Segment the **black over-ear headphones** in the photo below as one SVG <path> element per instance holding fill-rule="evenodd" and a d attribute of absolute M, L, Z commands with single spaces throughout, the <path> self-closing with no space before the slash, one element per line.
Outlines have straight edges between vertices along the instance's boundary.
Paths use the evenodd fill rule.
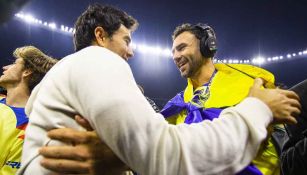
<path fill-rule="evenodd" d="M 217 50 L 217 43 L 215 33 L 213 29 L 209 26 L 205 24 L 199 23 L 195 25 L 194 26 L 194 27 L 200 30 L 203 34 L 201 35 L 200 42 L 200 51 L 203 56 L 207 58 L 213 58 Z"/>

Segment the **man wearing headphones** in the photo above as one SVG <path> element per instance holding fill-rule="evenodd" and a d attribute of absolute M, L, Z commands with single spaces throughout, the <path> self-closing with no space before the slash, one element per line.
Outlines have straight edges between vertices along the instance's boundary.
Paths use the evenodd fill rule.
<path fill-rule="evenodd" d="M 222 69 L 212 63 L 212 58 L 216 50 L 215 34 L 209 26 L 184 24 L 176 29 L 174 37 L 173 52 L 174 56 L 174 60 L 180 71 L 182 76 L 188 78 L 188 86 L 186 90 L 180 93 L 165 106 L 163 113 L 170 122 L 176 124 L 182 122 L 189 124 L 192 123 L 202 122 L 203 120 L 217 118 L 223 109 L 238 104 L 246 97 L 254 82 L 254 77 L 261 77 L 269 82 L 273 82 L 274 77 L 268 72 L 251 66 L 242 70 L 221 65 Z M 150 142 L 154 141 L 141 133 L 143 125 L 137 124 L 127 135 L 125 139 L 130 150 L 126 146 L 121 148 L 128 151 L 126 155 L 120 154 L 120 159 L 138 172 L 144 174 L 232 174 L 244 168 L 245 165 L 238 168 L 241 162 L 249 158 L 247 165 L 254 155 L 251 155 L 243 149 L 239 151 L 231 151 L 224 148 L 231 145 L 226 140 L 239 141 L 230 147 L 233 148 L 239 145 L 243 140 L 235 136 L 232 130 L 240 129 L 242 123 L 237 123 L 233 126 L 209 126 L 217 124 L 221 120 L 226 118 L 230 120 L 232 117 L 221 117 L 213 122 L 205 122 L 209 128 L 200 132 L 196 132 L 200 125 L 184 125 L 176 126 L 168 125 L 172 128 L 176 129 L 166 141 L 158 142 L 156 146 L 151 144 L 141 145 L 142 152 L 134 152 L 134 156 L 127 159 L 131 153 L 135 148 L 130 145 L 140 146 L 136 136 L 128 145 L 129 138 L 137 129 L 138 135 Z M 65 147 L 44 148 L 39 152 L 46 157 L 42 163 L 46 168 L 63 173 L 67 173 L 78 172 L 77 168 L 81 166 L 88 167 L 92 166 L 96 162 L 88 159 L 99 159 L 100 152 L 96 149 L 85 152 L 82 147 L 78 152 L 76 147 L 67 146 Z M 68 132 L 49 132 L 48 136 L 54 139 L 67 141 L 67 143 L 76 143 L 87 144 L 93 137 L 88 139 L 81 133 L 65 130 Z M 248 119 L 260 121 L 262 116 L 263 109 L 257 110 L 248 114 L 252 115 Z M 120 118 L 123 120 L 128 117 L 135 122 L 139 120 L 155 120 L 158 118 L 153 119 L 144 114 L 137 119 L 132 116 L 126 115 Z M 142 162 L 149 154 L 144 151 L 148 150 L 155 150 L 156 155 L 149 156 L 150 160 L 159 162 L 157 164 Z M 221 134 L 225 133 L 228 137 L 223 137 L 222 141 L 220 135 L 211 139 L 199 135 L 204 134 L 209 134 L 213 132 Z M 180 145 L 187 145 L 189 149 L 180 151 L 181 155 L 178 157 L 177 150 Z M 250 164 L 243 173 L 256 171 L 260 171 Z M 271 92 L 275 92 L 280 90 L 259 90 L 258 93 Z M 251 75 L 247 76 L 242 71 L 246 72 L 251 69 L 254 70 Z M 194 141 L 205 141 L 202 145 L 196 146 Z M 110 148 L 117 153 L 123 152 L 115 147 Z M 158 125 L 156 125 L 154 133 L 160 133 Z M 148 131 L 151 121 L 146 126 L 148 135 L 153 133 Z M 82 173 L 89 173 L 88 168 L 83 168 Z M 278 95 L 269 93 L 271 98 L 277 98 Z M 167 142 L 167 146 L 156 150 L 154 146 L 162 147 Z M 175 170 L 178 160 L 183 161 Z M 258 106 L 244 108 L 249 111 Z M 167 129 L 161 134 L 165 135 L 171 130 Z M 173 139 L 177 140 L 177 144 L 170 144 Z M 290 117 L 289 123 L 295 122 L 295 119 Z M 97 173 L 107 173 L 107 168 Z M 225 109 L 221 115 L 224 115 L 230 109 Z M 250 137 L 258 133 L 258 131 L 250 133 Z M 131 164 L 132 160 L 137 160 L 138 164 Z M 258 126 L 253 121 L 249 126 Z M 120 129 L 114 129 L 115 133 L 121 131 Z M 256 84 L 260 85 L 259 80 L 257 78 Z M 236 86 L 233 83 L 244 83 Z M 134 101 L 139 97 L 135 94 Z M 83 151 L 83 156 L 77 153 Z M 275 117 L 280 115 L 274 112 Z M 76 150 L 74 155 L 71 150 Z M 112 120 L 118 116 L 112 116 Z M 109 135 L 115 135 L 111 131 Z M 222 156 L 219 156 L 221 153 L 226 153 Z M 148 145 L 153 147 L 147 149 Z M 85 164 L 88 162 L 92 162 L 92 164 Z M 135 109 L 135 104 L 131 109 Z M 165 156 L 170 159 L 165 160 Z M 128 103 L 124 105 L 131 106 Z M 81 137 L 86 139 L 77 139 Z M 278 105 L 282 109 L 286 109 Z M 235 152 L 235 156 L 231 155 Z M 236 115 L 236 112 L 231 114 Z M 193 132 L 193 135 L 188 133 Z"/>
<path fill-rule="evenodd" d="M 211 27 L 205 24 L 183 24 L 176 28 L 173 34 L 173 47 L 172 49 L 174 61 L 180 72 L 182 77 L 187 78 L 187 86 L 184 91 L 179 93 L 165 105 L 161 112 L 168 121 L 173 124 L 177 124 L 184 123 L 188 124 L 200 122 L 204 120 L 212 120 L 218 117 L 223 109 L 237 104 L 245 98 L 256 77 L 264 79 L 267 87 L 274 88 L 274 77 L 270 72 L 255 66 L 239 64 L 213 64 L 213 58 L 217 50 L 217 43 L 214 31 Z M 238 174 L 268 175 L 279 174 L 278 158 L 274 147 L 270 139 L 263 143 L 259 152 L 257 158 L 248 166 Z"/>

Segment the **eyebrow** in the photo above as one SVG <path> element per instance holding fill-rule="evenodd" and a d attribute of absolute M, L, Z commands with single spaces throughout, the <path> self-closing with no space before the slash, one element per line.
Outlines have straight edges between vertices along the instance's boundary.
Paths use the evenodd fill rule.
<path fill-rule="evenodd" d="M 125 36 L 124 39 L 127 39 L 130 44 L 131 41 L 131 37 L 127 36 Z"/>
<path fill-rule="evenodd" d="M 179 49 L 181 47 L 188 44 L 184 43 L 180 43 L 179 45 L 175 46 L 176 47 L 172 49 L 172 53 L 174 53 L 174 51 Z"/>

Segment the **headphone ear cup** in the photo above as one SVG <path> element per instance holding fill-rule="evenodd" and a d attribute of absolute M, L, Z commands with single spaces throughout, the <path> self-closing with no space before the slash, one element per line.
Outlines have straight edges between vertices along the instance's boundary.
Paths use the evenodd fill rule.
<path fill-rule="evenodd" d="M 200 41 L 200 50 L 201 54 L 205 57 L 209 57 L 208 56 L 207 52 L 208 54 L 206 47 L 206 37 L 202 37 Z"/>
<path fill-rule="evenodd" d="M 195 26 L 200 29 L 204 32 L 205 32 L 204 36 L 200 39 L 200 51 L 202 55 L 206 58 L 213 58 L 217 50 L 217 46 L 215 34 L 213 30 L 210 26 L 206 25 L 203 25 L 199 24 Z"/>
<path fill-rule="evenodd" d="M 213 36 L 209 37 L 208 38 L 206 41 L 206 49 L 208 50 L 206 50 L 208 54 L 207 55 L 212 58 L 215 54 L 217 50 L 216 42 L 216 38 Z"/>

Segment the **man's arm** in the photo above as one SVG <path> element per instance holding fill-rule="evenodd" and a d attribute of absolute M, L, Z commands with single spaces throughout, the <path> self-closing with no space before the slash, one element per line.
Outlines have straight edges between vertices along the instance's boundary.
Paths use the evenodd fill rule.
<path fill-rule="evenodd" d="M 294 121 L 291 114 L 293 112 L 297 112 L 295 107 L 291 110 L 283 110 L 283 108 L 288 106 L 284 106 L 284 103 L 281 102 L 281 99 L 285 99 L 284 100 L 288 98 L 287 96 L 291 97 L 295 100 L 295 94 L 293 95 L 292 93 L 288 94 L 289 93 L 285 91 L 271 90 L 261 91 L 263 90 L 258 89 L 259 84 L 261 84 L 261 82 L 257 82 L 254 84 L 256 84 L 251 91 L 250 96 L 254 96 L 259 98 L 263 100 L 264 99 L 266 98 L 266 103 L 275 111 L 276 111 L 275 115 L 278 116 L 274 119 L 278 122 L 284 121 L 288 120 L 279 116 L 282 114 L 286 114 L 287 118 L 290 118 L 289 122 L 290 121 Z M 69 153 L 65 151 L 64 151 L 63 147 L 61 148 L 59 147 L 51 148 L 46 147 L 41 150 L 41 153 L 45 156 L 50 158 L 43 161 L 43 165 L 48 168 L 59 171 L 59 170 L 63 168 L 63 159 L 59 159 L 59 160 L 53 158 L 56 158 L 56 153 L 60 154 L 60 158 L 61 157 L 65 159 L 70 159 L 69 155 L 62 154 L 65 153 Z M 83 142 L 85 139 L 82 141 L 80 141 L 80 138 L 89 136 L 88 134 L 84 133 L 79 137 L 72 136 L 74 132 L 70 132 L 64 131 L 67 129 L 60 129 L 56 131 L 51 131 L 49 134 L 50 137 L 54 139 L 58 139 L 71 142 L 81 142 L 85 143 L 87 142 Z M 234 128 L 227 128 L 227 129 L 222 126 L 219 128 L 218 124 L 216 124 L 216 127 L 213 132 L 222 133 L 221 135 L 225 134 L 223 131 L 228 132 Z M 90 159 L 96 159 L 92 156 L 96 154 L 92 152 L 92 151 L 87 151 L 88 155 L 87 156 L 79 156 L 82 160 L 86 157 Z M 260 142 L 258 143 L 254 140 L 250 140 L 255 142 L 253 146 L 254 151 L 249 150 L 247 151 L 256 152 L 257 146 Z M 238 165 L 233 165 L 229 164 L 228 166 L 233 167 L 237 167 L 244 166 L 239 164 L 244 162 L 239 162 L 233 161 Z M 239 138 L 233 138 L 238 133 L 233 133 L 229 136 L 235 141 Z M 206 145 L 204 145 L 204 147 L 208 146 L 209 147 L 215 144 L 213 142 L 210 146 L 211 141 L 207 141 Z M 241 122 L 237 123 L 235 122 L 231 124 L 227 123 L 231 126 L 232 125 L 236 126 Z M 253 156 L 250 156 L 250 152 L 245 154 L 249 155 L 249 156 L 246 157 L 251 160 Z M 257 123 L 250 123 L 251 121 L 247 121 L 247 125 L 253 125 Z M 90 150 L 91 148 L 88 143 L 88 147 L 81 147 L 84 149 L 88 149 Z M 237 147 L 234 145 L 230 147 L 235 149 L 231 151 L 235 151 Z M 263 126 L 262 130 L 265 134 L 265 126 Z M 297 105 L 294 101 L 294 103 L 290 105 L 296 106 Z M 224 117 L 228 115 L 226 111 L 225 113 L 227 114 L 221 114 L 225 116 Z M 212 132 L 209 127 L 207 132 Z M 244 157 L 244 154 L 240 153 L 236 153 L 236 157 L 238 154 L 242 154 Z M 118 166 L 122 166 L 124 165 L 119 163 Z M 193 142 L 193 137 L 191 137 L 191 142 Z M 257 133 L 250 132 L 253 134 L 257 135 Z M 237 144 L 241 142 L 242 141 L 236 141 L 239 142 L 234 144 Z M 239 106 L 243 108 L 247 106 Z M 229 117 L 236 114 L 231 114 Z M 242 152 L 244 152 L 244 148 L 243 147 Z M 86 166 L 90 168 L 91 165 Z M 279 102 L 279 105 L 277 105 L 277 102 Z M 224 171 L 222 170 L 218 170 L 222 172 Z M 75 155 L 77 158 L 78 156 L 79 155 Z M 218 129 L 223 129 L 220 131 Z M 229 133 L 228 133 L 225 135 L 229 135 Z M 251 119 L 247 118 L 247 120 Z M 240 145 L 236 146 L 240 147 Z M 61 154 L 61 150 L 63 151 Z M 205 165 L 203 165 L 204 169 Z M 227 148 L 225 151 L 228 150 Z M 255 108 L 257 108 L 256 105 Z M 253 112 L 252 109 L 251 112 Z M 261 111 L 258 112 L 261 113 Z M 265 117 L 264 120 L 266 120 Z M 216 135 L 219 136 L 219 134 Z M 208 173 L 208 171 L 205 172 Z M 282 94 L 281 96 L 279 95 Z M 77 132 L 79 131 L 74 131 Z M 219 162 L 214 162 L 217 163 Z"/>

